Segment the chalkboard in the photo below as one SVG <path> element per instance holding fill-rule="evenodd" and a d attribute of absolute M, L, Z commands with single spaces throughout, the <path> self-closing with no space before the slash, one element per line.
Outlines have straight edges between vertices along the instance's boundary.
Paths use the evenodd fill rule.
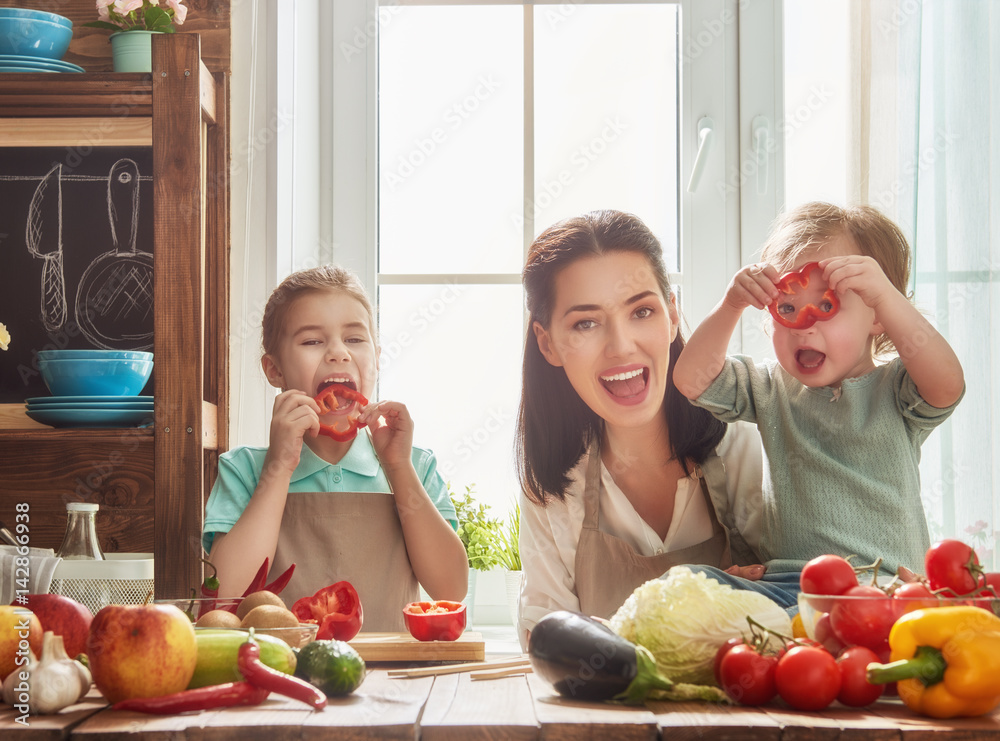
<path fill-rule="evenodd" d="M 7 352 L 0 352 L 0 403 L 19 402 L 31 397 L 50 395 L 36 366 L 38 350 L 59 348 L 76 349 L 98 348 L 153 351 L 152 219 L 152 152 L 150 147 L 79 148 L 4 148 L 0 141 L 0 322 L 6 325 L 13 339 Z M 142 394 L 152 394 L 152 378 Z"/>

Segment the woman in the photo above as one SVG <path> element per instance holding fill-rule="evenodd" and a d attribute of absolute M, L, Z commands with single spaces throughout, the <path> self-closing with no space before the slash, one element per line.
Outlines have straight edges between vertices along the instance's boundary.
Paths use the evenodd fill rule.
<path fill-rule="evenodd" d="M 524 575 L 519 614 L 522 640 L 544 614 L 561 608 L 609 618 L 637 586 L 680 563 L 712 565 L 751 579 L 759 579 L 764 570 L 754 549 L 759 533 L 761 474 L 760 440 L 755 428 L 742 424 L 728 426 L 690 404 L 672 384 L 673 365 L 683 346 L 675 295 L 670 288 L 659 241 L 638 217 L 615 211 L 599 211 L 563 221 L 544 231 L 532 244 L 523 273 L 530 319 L 525 343 L 522 390 L 516 444 L 519 476 L 523 493 L 520 544 Z"/>

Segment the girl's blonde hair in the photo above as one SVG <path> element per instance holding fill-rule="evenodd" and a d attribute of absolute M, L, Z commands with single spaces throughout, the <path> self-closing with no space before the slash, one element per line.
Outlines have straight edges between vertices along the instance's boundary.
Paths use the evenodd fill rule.
<path fill-rule="evenodd" d="M 270 296 L 265 307 L 262 322 L 262 344 L 264 353 L 272 355 L 276 352 L 286 316 L 293 301 L 302 295 L 311 292 L 341 290 L 362 304 L 368 316 L 370 333 L 376 344 L 374 313 L 371 302 L 363 285 L 354 273 L 338 265 L 324 265 L 317 267 L 298 271 L 285 278 L 274 290 Z"/>
<path fill-rule="evenodd" d="M 898 226 L 872 206 L 857 206 L 844 208 L 824 202 L 811 202 L 796 207 L 777 219 L 762 250 L 762 261 L 775 266 L 779 273 L 787 272 L 803 252 L 820 247 L 832 238 L 842 235 L 850 237 L 857 246 L 862 255 L 871 257 L 877 262 L 893 286 L 911 301 L 913 296 L 908 290 L 911 255 L 909 244 Z M 892 341 L 883 333 L 874 338 L 873 352 L 876 357 L 895 353 Z"/>

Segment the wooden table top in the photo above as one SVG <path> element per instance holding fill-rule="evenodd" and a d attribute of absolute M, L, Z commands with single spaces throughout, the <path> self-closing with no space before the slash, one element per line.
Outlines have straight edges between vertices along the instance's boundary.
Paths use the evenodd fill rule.
<path fill-rule="evenodd" d="M 558 697 L 546 682 L 530 674 L 487 680 L 471 680 L 468 673 L 411 679 L 390 678 L 382 666 L 370 669 L 359 691 L 347 697 L 333 699 L 323 712 L 313 712 L 302 703 L 273 695 L 260 706 L 163 717 L 110 710 L 95 689 L 84 701 L 54 716 L 30 716 L 27 726 L 16 722 L 14 710 L 5 705 L 0 713 L 0 738 L 28 741 L 91 741 L 120 738 L 132 741 L 279 741 L 321 739 L 417 739 L 429 741 L 464 741 L 480 739 L 624 740 L 689 739 L 766 739 L 770 741 L 846 739 L 930 741 L 945 738 L 967 741 L 1000 737 L 1000 712 L 978 718 L 937 721 L 917 717 L 897 701 L 880 702 L 861 712 L 835 706 L 822 713 L 804 713 L 777 706 L 760 709 L 692 703 L 649 703 L 641 708 L 568 701 Z"/>

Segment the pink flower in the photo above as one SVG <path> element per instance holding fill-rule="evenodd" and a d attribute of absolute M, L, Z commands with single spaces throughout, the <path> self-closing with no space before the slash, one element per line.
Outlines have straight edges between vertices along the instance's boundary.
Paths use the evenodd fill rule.
<path fill-rule="evenodd" d="M 115 0 L 97 0 L 97 5 L 98 17 L 101 21 L 110 22 L 110 16 L 108 6 Z"/>
<path fill-rule="evenodd" d="M 142 7 L 143 5 L 143 0 L 114 0 L 115 9 L 120 15 L 125 15 Z"/>
<path fill-rule="evenodd" d="M 969 526 L 964 529 L 966 533 L 971 535 L 975 535 L 983 532 L 988 526 L 988 524 L 982 520 L 977 520 L 974 524 Z"/>
<path fill-rule="evenodd" d="M 182 4 L 182 0 L 166 0 L 167 3 L 174 12 L 175 14 L 174 19 L 178 25 L 182 25 L 185 21 L 188 9 Z"/>

